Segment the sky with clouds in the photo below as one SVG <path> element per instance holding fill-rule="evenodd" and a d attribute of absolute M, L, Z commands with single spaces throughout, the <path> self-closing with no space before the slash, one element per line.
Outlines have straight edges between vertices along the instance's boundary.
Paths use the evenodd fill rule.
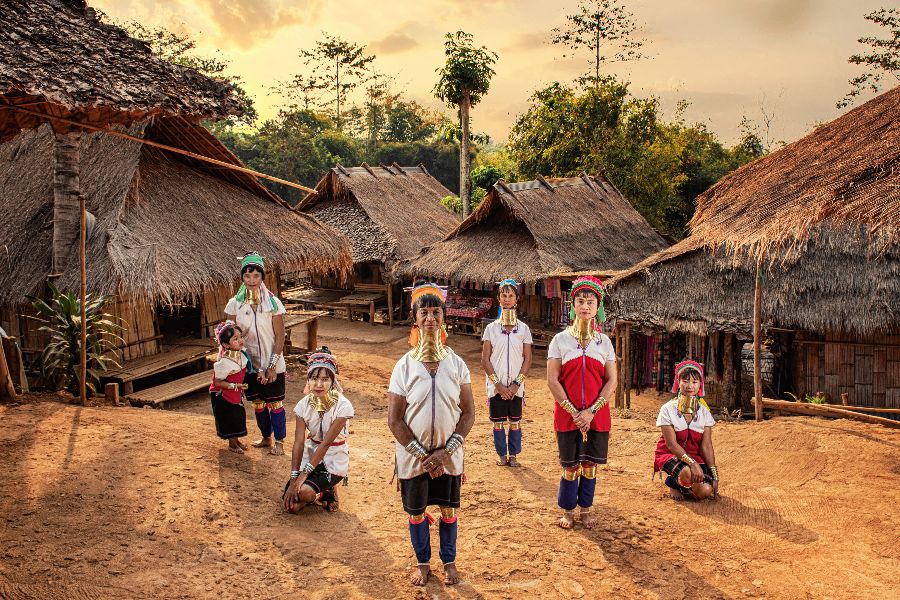
<path fill-rule="evenodd" d="M 434 109 L 441 106 L 431 93 L 443 60 L 443 34 L 462 28 L 500 56 L 490 92 L 473 111 L 473 127 L 503 142 L 518 114 L 527 108 L 529 95 L 552 81 L 570 81 L 588 69 L 587 57 L 560 58 L 563 50 L 549 43 L 551 29 L 564 23 L 565 14 L 574 12 L 577 0 L 418 0 L 412 1 L 324 0 L 88 0 L 116 21 L 134 21 L 192 34 L 202 54 L 219 53 L 231 62 L 230 71 L 241 76 L 263 119 L 274 116 L 285 99 L 270 88 L 304 70 L 298 51 L 311 47 L 323 31 L 366 45 L 377 56 L 376 67 L 395 78 L 394 89 Z M 608 70 L 631 81 L 635 95 L 656 94 L 669 115 L 680 98 L 690 102 L 687 119 L 704 122 L 730 144 L 739 136 L 738 125 L 744 115 L 762 123 L 761 105 L 773 117 L 772 138 L 791 142 L 810 130 L 817 123 L 835 118 L 840 112 L 834 105 L 848 90 L 848 79 L 861 71 L 846 62 L 848 57 L 863 48 L 855 39 L 879 32 L 862 15 L 891 3 L 881 0 L 625 0 L 641 25 L 651 59 L 637 63 L 612 65 Z"/>

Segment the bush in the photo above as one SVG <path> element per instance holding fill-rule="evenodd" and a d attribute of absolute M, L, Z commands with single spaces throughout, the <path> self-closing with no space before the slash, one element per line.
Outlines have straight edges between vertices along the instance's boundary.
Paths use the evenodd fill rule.
<path fill-rule="evenodd" d="M 48 333 L 50 338 L 41 355 L 42 371 L 45 384 L 53 390 L 65 389 L 74 394 L 79 394 L 81 326 L 79 297 L 75 294 L 61 291 L 50 282 L 52 298 L 49 304 L 39 298 L 29 297 L 38 315 L 37 319 L 43 324 L 39 330 Z M 86 356 L 87 368 L 86 387 L 92 393 L 97 393 L 101 372 L 107 370 L 108 365 L 120 366 L 113 358 L 105 355 L 114 349 L 117 342 L 124 342 L 120 334 L 122 327 L 111 320 L 110 315 L 103 313 L 102 309 L 111 296 L 87 294 L 85 302 L 87 327 Z"/>

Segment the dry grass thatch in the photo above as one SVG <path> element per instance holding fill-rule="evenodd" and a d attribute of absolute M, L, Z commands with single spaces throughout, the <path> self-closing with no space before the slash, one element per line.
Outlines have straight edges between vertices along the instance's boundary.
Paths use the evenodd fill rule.
<path fill-rule="evenodd" d="M 82 0 L 3 0 L 0 28 L 0 99 L 6 103 L 25 106 L 30 110 L 100 126 L 110 123 L 126 124 L 150 115 L 183 115 L 193 119 L 222 117 L 241 113 L 242 107 L 232 92 L 232 85 L 213 80 L 191 69 L 174 65 L 152 55 L 147 45 L 130 37 L 118 27 L 100 23 L 95 12 Z M 40 118 L 0 107 L 0 141 L 8 140 L 23 130 L 40 125 Z M 66 127 L 56 122 L 58 130 Z"/>
<path fill-rule="evenodd" d="M 400 271 L 408 275 L 491 282 L 507 277 L 529 282 L 578 271 L 588 271 L 601 275 L 630 266 L 648 255 L 667 247 L 667 243 L 643 218 L 610 182 L 602 177 L 583 176 L 509 184 L 498 182 L 475 211 L 443 240 L 425 249 L 416 257 L 403 264 Z"/>
<path fill-rule="evenodd" d="M 900 245 L 892 245 L 874 260 L 867 256 L 868 238 L 849 231 L 833 231 L 828 234 L 809 239 L 782 260 L 764 264 L 762 306 L 763 321 L 768 326 L 813 331 L 839 330 L 863 335 L 898 330 L 900 323 Z M 627 320 L 655 328 L 704 334 L 710 331 L 732 331 L 748 335 L 752 332 L 753 304 L 757 259 L 747 254 L 736 255 L 723 247 L 712 250 L 691 237 L 609 280 L 608 313 L 611 317 Z"/>
<path fill-rule="evenodd" d="M 385 263 L 389 269 L 395 261 L 412 256 L 422 248 L 440 239 L 460 223 L 459 218 L 438 202 L 451 193 L 422 167 L 402 167 L 396 165 L 390 166 L 345 168 L 340 166 L 330 170 L 316 185 L 317 194 L 309 194 L 298 204 L 297 209 L 312 215 L 342 232 L 351 241 L 354 263 L 373 262 Z"/>
<path fill-rule="evenodd" d="M 811 236 L 846 227 L 859 227 L 871 239 L 873 251 L 877 252 L 900 241 L 900 87 L 896 87 L 836 119 L 817 128 L 807 136 L 739 169 L 725 177 L 697 199 L 697 209 L 690 224 L 692 233 L 712 245 L 724 244 L 733 250 L 746 250 L 753 254 L 775 258 L 778 251 L 797 243 L 801 244 Z"/>
<path fill-rule="evenodd" d="M 900 196 L 900 86 L 876 98 L 793 143 L 726 176 L 698 199 L 698 208 L 692 221 L 690 237 L 617 274 L 610 281 L 610 315 L 650 325 L 702 333 L 709 328 L 749 332 L 757 263 L 764 265 L 763 319 L 771 326 L 820 331 L 831 329 L 867 334 L 897 330 L 900 323 Z"/>
<path fill-rule="evenodd" d="M 350 249 L 345 239 L 311 218 L 293 211 L 250 176 L 206 165 L 132 141 L 102 133 L 84 134 L 81 151 L 81 185 L 89 212 L 96 216 L 96 224 L 87 242 L 88 288 L 92 291 L 150 298 L 167 304 L 199 296 L 206 287 L 233 283 L 240 265 L 235 258 L 252 249 L 260 251 L 271 265 L 284 269 L 306 269 L 315 272 L 350 269 Z M 0 303 L 20 303 L 41 289 L 51 266 L 53 199 L 53 135 L 46 125 L 0 146 L 0 237 L 5 245 L 0 260 Z M 158 118 L 134 124 L 128 130 L 132 135 L 159 140 L 202 154 L 241 164 L 204 128 L 181 119 Z M 78 289 L 78 245 L 73 245 L 71 258 L 59 281 L 65 288 Z"/>

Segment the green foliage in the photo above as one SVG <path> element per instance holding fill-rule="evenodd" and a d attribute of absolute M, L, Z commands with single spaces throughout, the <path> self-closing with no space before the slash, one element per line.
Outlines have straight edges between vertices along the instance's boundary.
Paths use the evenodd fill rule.
<path fill-rule="evenodd" d="M 440 204 L 444 206 L 448 209 L 458 214 L 462 214 L 462 204 L 461 200 L 458 196 L 452 195 L 448 195 L 440 200 Z"/>
<path fill-rule="evenodd" d="M 497 167 L 490 165 L 485 165 L 474 168 L 471 173 L 471 177 L 474 189 L 489 190 L 500 179 L 504 176 L 503 172 Z"/>
<path fill-rule="evenodd" d="M 667 122 L 660 118 L 658 100 L 654 98 L 636 98 L 629 93 L 628 84 L 606 76 L 597 86 L 580 90 L 556 82 L 535 94 L 527 111 L 519 116 L 510 135 L 508 151 L 522 179 L 534 178 L 539 174 L 546 176 L 575 176 L 583 172 L 605 174 L 635 206 L 651 225 L 676 237 L 684 236 L 687 221 L 693 213 L 695 198 L 723 175 L 745 162 L 761 155 L 758 139 L 746 139 L 733 150 L 725 149 L 704 125 L 686 125 L 680 116 L 686 106 L 680 105 L 675 120 Z"/>
<path fill-rule="evenodd" d="M 564 53 L 563 57 L 571 56 L 581 50 L 589 51 L 592 74 L 583 76 L 580 81 L 596 87 L 603 82 L 600 73 L 601 65 L 616 62 L 635 61 L 645 57 L 641 51 L 645 41 L 635 35 L 637 26 L 632 13 L 627 10 L 621 0 L 580 0 L 577 13 L 566 16 L 567 23 L 565 27 L 552 29 L 552 43 L 566 46 L 570 51 L 569 55 Z"/>
<path fill-rule="evenodd" d="M 440 77 L 434 89 L 434 96 L 452 106 L 459 106 L 468 92 L 470 106 L 474 107 L 489 90 L 491 77 L 496 73 L 492 67 L 496 62 L 498 56 L 484 47 L 475 47 L 472 35 L 462 31 L 445 34 L 445 50 L 446 60 L 445 65 L 437 70 Z"/>
<path fill-rule="evenodd" d="M 849 106 L 865 91 L 879 92 L 886 76 L 892 77 L 895 82 L 900 81 L 900 8 L 883 8 L 865 15 L 865 19 L 886 30 L 886 37 L 865 36 L 858 39 L 859 43 L 869 46 L 867 52 L 853 55 L 847 60 L 852 64 L 866 67 L 866 72 L 849 80 L 851 90 L 837 104 L 837 109 Z"/>
<path fill-rule="evenodd" d="M 501 174 L 501 178 L 508 182 L 514 182 L 519 180 L 518 174 L 518 168 L 516 164 L 510 156 L 505 146 L 490 146 L 480 149 L 473 159 L 473 170 L 483 166 L 489 166 L 498 170 Z"/>
<path fill-rule="evenodd" d="M 50 340 L 41 353 L 42 370 L 45 382 L 53 390 L 66 389 L 74 394 L 79 394 L 81 333 L 80 302 L 77 294 L 61 291 L 49 282 L 52 298 L 49 304 L 39 298 L 29 297 L 42 325 L 39 330 L 48 333 Z M 105 355 L 113 350 L 117 343 L 125 342 L 119 334 L 123 329 L 102 311 L 111 296 L 87 294 L 85 302 L 86 320 L 87 324 L 86 349 L 87 376 L 86 387 L 92 394 L 97 392 L 101 374 L 109 365 L 120 366 L 115 360 Z"/>
<path fill-rule="evenodd" d="M 224 121 L 231 125 L 252 125 L 258 118 L 253 99 L 243 87 L 239 76 L 226 74 L 230 62 L 217 56 L 207 57 L 195 54 L 196 42 L 190 35 L 175 33 L 163 27 L 148 28 L 136 21 L 116 25 L 123 28 L 131 36 L 148 44 L 154 55 L 169 62 L 194 69 L 210 78 L 229 83 L 234 87 L 234 95 L 244 107 L 244 115 L 237 119 L 232 118 Z"/>

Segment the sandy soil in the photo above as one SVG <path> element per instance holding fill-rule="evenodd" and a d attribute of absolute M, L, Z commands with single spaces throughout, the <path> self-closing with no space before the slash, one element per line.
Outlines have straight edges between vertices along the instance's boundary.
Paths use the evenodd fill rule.
<path fill-rule="evenodd" d="M 467 442 L 467 473 L 460 524 L 458 563 L 465 582 L 447 589 L 434 577 L 424 591 L 407 583 L 414 560 L 398 495 L 392 483 L 392 439 L 386 425 L 385 387 L 395 360 L 406 350 L 404 330 L 325 320 L 322 339 L 338 354 L 344 385 L 358 412 L 352 426 L 350 486 L 341 488 L 342 510 L 334 515 L 311 507 L 298 516 L 283 514 L 278 500 L 289 470 L 289 456 L 271 457 L 255 450 L 242 457 L 228 452 L 215 434 L 206 395 L 173 402 L 167 410 L 104 407 L 84 408 L 45 400 L 0 406 L 0 598 L 259 598 L 303 595 L 312 598 L 519 598 L 531 593 L 543 598 L 619 597 L 634 598 L 897 598 L 896 509 L 900 500 L 900 432 L 860 423 L 799 417 L 771 419 L 763 423 L 719 423 L 715 440 L 722 479 L 720 500 L 698 504 L 670 502 L 660 481 L 651 481 L 652 452 L 659 433 L 653 425 L 661 398 L 640 395 L 629 418 L 614 417 L 609 464 L 600 477 L 595 507 L 599 522 L 595 531 L 557 529 L 555 497 L 559 474 L 541 352 L 530 382 L 521 469 L 496 467 L 485 404 L 479 398 L 477 423 Z M 476 339 L 454 338 L 451 345 L 469 362 L 478 397 L 483 395 Z M 303 377 L 295 371 L 289 381 L 289 401 L 299 400 Z M 436 549 L 433 564 L 440 572 Z"/>

